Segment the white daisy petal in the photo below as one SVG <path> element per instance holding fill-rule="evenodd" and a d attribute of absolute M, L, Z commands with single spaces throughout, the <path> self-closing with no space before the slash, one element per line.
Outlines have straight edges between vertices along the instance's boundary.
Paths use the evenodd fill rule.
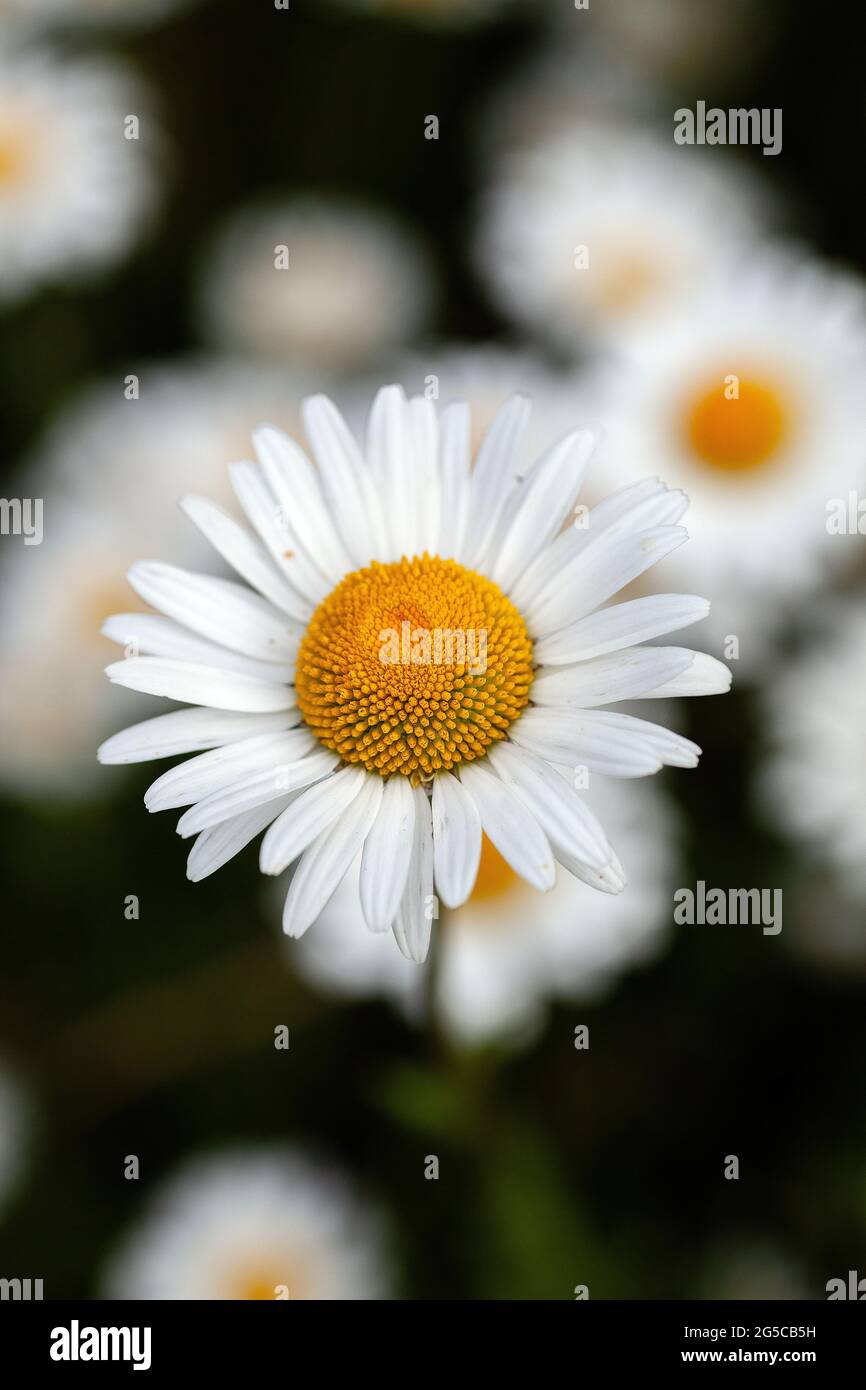
<path fill-rule="evenodd" d="M 263 772 L 306 755 L 314 746 L 314 738 L 304 727 L 289 731 L 263 734 L 237 741 L 201 754 L 168 770 L 149 787 L 144 798 L 146 807 L 152 812 L 190 805 L 230 786 L 240 778 L 258 772 Z"/>
<path fill-rule="evenodd" d="M 629 778 L 651 775 L 661 770 L 662 765 L 696 767 L 700 751 L 693 743 L 655 725 L 626 715 L 600 710 L 576 710 L 531 708 L 525 712 L 508 732 L 512 741 L 558 765 L 586 769 L 606 775 Z"/>
<path fill-rule="evenodd" d="M 457 908 L 469 897 L 477 876 L 482 844 L 481 821 L 476 804 L 467 790 L 453 774 L 444 770 L 434 780 L 432 798 L 432 813 L 435 877 L 437 892 L 448 908 Z"/>
<path fill-rule="evenodd" d="M 313 565 L 299 541 L 289 517 L 279 505 L 259 469 L 248 459 L 231 464 L 229 471 L 233 489 L 249 521 L 263 541 L 280 571 L 312 608 L 324 598 L 329 590 L 328 583 L 317 567 Z"/>
<path fill-rule="evenodd" d="M 305 399 L 302 409 L 303 422 L 321 473 L 325 495 L 348 549 L 359 566 L 364 568 L 374 557 L 383 555 L 387 539 L 379 501 L 360 448 L 337 407 L 323 394 Z"/>
<path fill-rule="evenodd" d="M 688 538 L 684 527 L 668 525 L 611 540 L 607 532 L 579 553 L 554 582 L 547 586 L 533 603 L 525 609 L 525 617 L 532 631 L 543 637 L 596 608 L 681 545 Z"/>
<path fill-rule="evenodd" d="M 594 507 L 578 522 L 562 533 L 537 558 L 517 580 L 510 592 L 511 599 L 522 609 L 527 608 L 552 581 L 592 543 L 596 543 L 605 531 L 609 542 L 621 534 L 634 532 L 678 520 L 687 503 L 682 493 L 672 494 L 658 479 L 646 479 L 605 499 Z"/>
<path fill-rule="evenodd" d="M 440 455 L 442 498 L 442 516 L 446 524 L 443 539 L 447 536 L 446 552 L 450 557 L 461 553 L 467 523 L 470 497 L 471 425 L 469 405 L 463 401 L 454 401 L 443 409 L 440 424 Z"/>
<path fill-rule="evenodd" d="M 299 721 L 298 711 L 257 714 L 242 713 L 205 708 L 190 708 L 175 711 L 138 723 L 112 736 L 101 745 L 97 753 L 99 762 L 108 765 L 121 765 L 155 760 L 216 747 L 251 737 L 280 731 Z"/>
<path fill-rule="evenodd" d="M 642 698 L 662 698 L 706 696 L 727 693 L 732 683 L 732 673 L 724 663 L 705 653 L 680 649 L 690 660 L 681 673 L 651 691 L 645 692 Z"/>
<path fill-rule="evenodd" d="M 640 698 L 673 681 L 691 666 L 695 653 L 685 649 L 672 647 L 633 647 L 623 651 L 550 670 L 540 667 L 532 683 L 533 705 L 586 708 Z"/>
<path fill-rule="evenodd" d="M 409 402 L 409 428 L 413 441 L 417 478 L 417 504 L 416 533 L 418 553 L 437 554 L 441 522 L 448 519 L 443 515 L 439 469 L 439 434 L 438 419 L 434 402 L 423 397 L 413 397 Z"/>
<path fill-rule="evenodd" d="M 531 411 L 531 402 L 525 396 L 515 395 L 501 407 L 494 417 L 482 440 L 471 476 L 470 485 L 469 518 L 466 538 L 459 557 L 471 566 L 483 551 L 497 523 L 512 489 L 520 478 L 520 454 Z"/>
<path fill-rule="evenodd" d="M 336 767 L 337 760 L 332 754 L 322 751 L 273 765 L 264 771 L 250 774 L 237 780 L 224 790 L 217 791 L 207 796 L 190 808 L 179 820 L 176 829 L 183 839 L 265 803 L 273 803 L 288 793 L 300 791 L 329 774 Z"/>
<path fill-rule="evenodd" d="M 533 886 L 543 892 L 553 887 L 555 880 L 555 867 L 553 851 L 542 828 L 515 793 L 490 772 L 473 763 L 460 767 L 460 781 L 472 798 L 478 810 L 483 830 L 502 856 L 518 874 Z"/>
<path fill-rule="evenodd" d="M 139 655 L 156 656 L 191 662 L 254 676 L 264 680 L 288 683 L 294 676 L 294 662 L 277 663 L 250 659 L 226 648 L 193 636 L 188 629 L 161 615 L 146 613 L 114 614 L 106 620 L 101 629 L 104 636 Z"/>
<path fill-rule="evenodd" d="M 572 509 L 580 488 L 586 467 L 595 446 L 595 436 L 589 431 L 581 430 L 572 433 L 551 448 L 534 467 L 520 492 L 518 508 L 506 533 L 498 539 L 491 577 L 506 591 L 557 533 Z"/>
<path fill-rule="evenodd" d="M 395 560 L 417 553 L 416 534 L 416 481 L 410 457 L 410 440 L 407 402 L 401 387 L 394 385 L 381 388 L 375 397 L 370 410 L 367 427 L 367 460 L 380 497 L 386 502 L 385 522 L 388 543 L 382 559 Z"/>
<path fill-rule="evenodd" d="M 406 884 L 412 850 L 416 811 L 415 798 L 408 779 L 398 775 L 385 780 L 381 804 L 375 821 L 365 841 L 361 860 L 359 882 L 360 905 L 368 928 L 374 932 L 388 931 L 395 919 Z"/>
<path fill-rule="evenodd" d="M 289 794 L 275 801 L 270 801 L 251 810 L 230 818 L 200 833 L 194 842 L 187 861 L 187 878 L 193 882 L 201 881 L 213 873 L 234 857 L 271 822 L 275 815 L 279 815 L 292 800 L 294 794 Z"/>
<path fill-rule="evenodd" d="M 248 588 L 228 580 L 201 575 L 159 562 L 137 562 L 128 573 L 129 583 L 144 601 L 204 638 L 258 660 L 276 662 L 292 661 L 298 646 L 297 638 L 287 631 L 284 617 L 266 600 Z"/>
<path fill-rule="evenodd" d="M 425 961 L 429 950 L 434 903 L 433 898 L 434 871 L 433 866 L 433 833 L 429 798 L 422 787 L 413 788 L 415 815 L 412 850 L 405 888 L 393 926 L 394 936 L 401 951 L 406 958 L 420 964 Z"/>
<path fill-rule="evenodd" d="M 312 842 L 345 811 L 359 794 L 368 775 L 361 767 L 346 767 L 308 788 L 281 815 L 269 829 L 263 840 L 260 853 L 260 868 L 263 873 L 274 875 L 282 873 Z"/>
<path fill-rule="evenodd" d="M 708 615 L 710 606 L 707 600 L 688 595 L 661 594 L 642 597 L 597 611 L 536 642 L 534 646 L 534 656 L 539 665 L 550 666 L 586 660 L 619 650 L 681 628 L 701 620 Z"/>
<path fill-rule="evenodd" d="M 362 846 L 377 816 L 383 789 L 382 778 L 368 775 L 359 793 L 340 817 L 317 836 L 300 858 L 291 881 L 283 913 L 283 930 L 291 937 L 300 937 L 317 918 L 336 890 Z"/>
<path fill-rule="evenodd" d="M 308 604 L 277 571 L 263 547 L 236 521 L 223 508 L 203 497 L 188 495 L 180 500 L 180 507 L 216 550 L 249 584 L 279 609 L 289 615 L 294 624 L 303 624 L 309 616 Z"/>
<path fill-rule="evenodd" d="M 212 667 L 154 657 L 133 657 L 107 666 L 106 673 L 112 682 L 146 694 L 156 695 L 186 703 L 207 705 L 211 708 L 256 713 L 275 712 L 291 708 L 295 702 L 294 692 L 289 687 Z"/>
<path fill-rule="evenodd" d="M 255 450 L 265 476 L 281 508 L 290 518 L 295 532 L 302 537 L 305 549 L 316 558 L 316 563 L 333 585 L 353 567 L 326 507 L 314 468 L 304 452 L 288 435 L 272 426 L 262 426 L 253 433 Z"/>
<path fill-rule="evenodd" d="M 588 870 L 602 871 L 616 859 L 602 828 L 586 803 L 564 778 L 541 758 L 507 742 L 501 742 L 488 755 L 494 771 L 516 794 L 546 833 L 558 859 L 576 860 Z"/>

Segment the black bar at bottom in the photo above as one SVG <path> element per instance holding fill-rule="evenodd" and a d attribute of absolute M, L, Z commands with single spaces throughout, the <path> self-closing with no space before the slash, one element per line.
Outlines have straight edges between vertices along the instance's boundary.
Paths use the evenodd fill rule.
<path fill-rule="evenodd" d="M 244 1376 L 272 1364 L 277 1372 L 295 1373 L 316 1355 L 330 1369 L 343 1347 L 351 1369 L 360 1369 L 372 1349 L 366 1338 L 396 1331 L 413 1335 L 405 1325 L 406 1307 L 396 1324 L 383 1306 L 349 1314 L 331 1307 L 323 1341 L 299 1344 L 295 1339 L 310 1318 L 317 1322 L 315 1309 L 278 1302 L 271 1307 L 239 1303 L 7 1301 L 0 1303 L 0 1348 L 4 1365 L 65 1376 L 84 1373 L 91 1377 L 108 1365 L 115 1374 L 139 1371 L 153 1379 L 185 1372 Z M 549 1307 L 542 1330 L 544 1337 L 568 1338 L 567 1355 L 576 1370 L 583 1366 L 663 1372 L 678 1366 L 723 1365 L 809 1365 L 825 1373 L 862 1363 L 866 1311 L 846 1302 L 583 1302 Z M 509 1366 L 521 1351 L 516 1307 L 510 1305 L 507 1325 L 499 1324 L 500 1304 L 473 1304 L 482 1321 L 473 1328 L 473 1340 L 487 1369 L 499 1359 Z M 445 1330 L 428 1321 L 418 1329 L 418 1350 L 426 1379 L 439 1356 L 444 1371 L 472 1361 L 471 1343 L 458 1353 Z M 364 1320 L 350 1325 L 351 1340 L 340 1341 L 340 1323 L 346 1315 Z M 543 1359 L 549 1364 L 557 1346 L 546 1341 Z M 380 1342 L 383 1370 L 390 1360 Z M 526 1329 L 537 1333 L 534 1313 Z M 427 1316 L 448 1319 L 444 1310 Z"/>

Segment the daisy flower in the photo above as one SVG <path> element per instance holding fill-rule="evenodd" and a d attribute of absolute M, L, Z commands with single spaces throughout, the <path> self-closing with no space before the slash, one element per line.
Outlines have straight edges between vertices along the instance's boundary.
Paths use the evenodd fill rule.
<path fill-rule="evenodd" d="M 77 798 L 108 788 L 93 762 L 93 747 L 117 710 L 99 670 L 115 649 L 98 628 L 110 614 L 124 614 L 142 606 L 122 577 L 144 544 L 155 549 L 165 544 L 184 565 L 202 564 L 213 552 L 175 506 L 180 492 L 206 490 L 229 502 L 226 465 L 244 451 L 254 424 L 268 416 L 290 430 L 300 425 L 293 402 L 304 384 L 282 372 L 253 371 L 240 364 L 195 362 L 184 365 L 140 364 L 136 369 L 140 399 L 126 400 L 123 377 L 90 389 L 60 414 L 16 483 L 16 492 L 43 501 L 43 539 L 40 545 L 28 546 L 18 537 L 5 538 L 0 557 L 0 641 L 8 663 L 0 689 L 0 725 L 4 745 L 0 782 L 28 796 L 37 793 Z M 140 618 L 126 631 L 122 618 L 114 618 L 110 633 L 128 649 L 149 650 Z"/>
<path fill-rule="evenodd" d="M 105 59 L 61 59 L 45 54 L 10 55 L 0 53 L 0 299 L 13 300 L 38 283 L 65 281 L 108 268 L 120 260 L 144 229 L 155 203 L 154 152 L 156 141 L 149 93 L 136 75 L 119 63 Z M 125 138 L 129 116 L 139 119 L 139 139 Z"/>
<path fill-rule="evenodd" d="M 660 311 L 678 303 L 688 303 L 722 257 L 734 256 L 738 247 L 754 235 L 758 225 L 753 211 L 760 202 L 746 177 L 716 163 L 710 168 L 694 151 L 623 127 L 586 123 L 503 160 L 483 202 L 475 255 L 476 264 L 497 307 L 533 334 L 569 350 L 586 345 L 617 346 L 622 331 L 655 322 Z"/>
<path fill-rule="evenodd" d="M 382 213 L 343 200 L 303 196 L 284 203 L 245 209 L 232 217 L 206 258 L 201 279 L 201 314 L 206 335 L 220 346 L 339 369 L 353 366 L 419 332 L 425 321 L 431 298 L 431 277 L 426 258 L 409 232 Z"/>
<path fill-rule="evenodd" d="M 719 274 L 688 306 L 621 342 L 620 360 L 597 375 L 584 398 L 606 425 L 605 476 L 613 485 L 627 485 L 663 465 L 668 482 L 685 489 L 691 498 L 690 529 L 694 542 L 687 555 L 665 564 L 662 582 L 706 586 L 716 595 L 713 641 L 737 636 L 742 666 L 756 667 L 769 648 L 766 629 L 786 606 L 816 586 L 828 569 L 851 559 L 859 538 L 828 534 L 828 502 L 862 486 L 866 469 L 866 429 L 862 408 L 862 385 L 866 371 L 866 298 L 859 280 L 826 269 L 792 251 L 778 250 Z"/>
<path fill-rule="evenodd" d="M 377 1300 L 389 1295 L 382 1226 L 377 1213 L 363 1202 L 344 1177 L 298 1149 L 242 1148 L 192 1159 L 165 1185 L 109 1264 L 104 1282 L 108 1298 L 156 1300 Z"/>
<path fill-rule="evenodd" d="M 557 864 L 604 891 L 620 891 L 625 881 L 622 866 L 565 768 L 623 777 L 649 776 L 665 765 L 695 767 L 700 750 L 685 737 L 604 706 L 640 696 L 713 693 L 729 686 L 726 667 L 683 648 L 645 646 L 647 640 L 705 617 L 706 601 L 672 594 L 595 611 L 687 537 L 680 521 L 688 500 L 651 479 L 611 498 L 565 531 L 594 441 L 588 431 L 571 431 L 530 466 L 520 458 L 530 401 L 517 395 L 499 409 L 470 468 L 470 419 L 464 402 L 443 409 L 389 385 L 373 401 L 363 453 L 334 405 L 322 395 L 304 402 L 303 418 L 315 464 L 292 438 L 269 426 L 255 434 L 256 461 L 233 466 L 232 483 L 256 536 L 200 497 L 185 500 L 184 509 L 248 585 L 202 576 L 155 560 L 134 565 L 128 578 L 142 600 L 160 610 L 141 629 L 143 655 L 115 662 L 106 672 L 114 683 L 188 704 L 111 738 L 99 751 L 102 762 L 130 762 L 198 752 L 157 779 L 144 798 L 150 810 L 188 807 L 177 824 L 182 837 L 195 837 L 187 874 L 203 879 L 267 827 L 259 855 L 263 872 L 278 874 L 297 861 L 284 908 L 284 931 L 297 938 L 315 921 L 360 852 L 362 910 L 371 931 L 393 931 L 403 953 L 420 962 L 427 954 L 436 895 L 454 908 L 468 899 L 478 870 L 483 831 L 518 875 L 541 892 L 553 888 Z"/>
<path fill-rule="evenodd" d="M 501 1037 L 511 1042 L 527 1040 L 541 1022 L 550 999 L 591 999 L 608 989 L 621 971 L 650 958 L 658 950 L 669 927 L 676 855 L 674 819 L 670 807 L 652 782 L 631 783 L 595 778 L 592 784 L 592 805 L 614 832 L 619 849 L 629 863 L 631 892 L 619 894 L 597 893 L 570 874 L 560 874 L 550 894 L 537 896 L 484 836 L 477 879 L 464 907 L 441 913 L 433 1007 L 440 1025 L 457 1044 L 477 1044 Z M 320 988 L 353 998 L 384 997 L 415 1022 L 423 1013 L 424 975 L 393 950 L 382 936 L 365 931 L 359 903 L 359 858 L 316 924 L 294 949 L 291 962 L 303 979 Z"/>
<path fill-rule="evenodd" d="M 765 696 L 773 750 L 763 768 L 760 785 L 762 800 L 774 823 L 791 837 L 811 866 L 823 865 L 853 903 L 866 904 L 866 736 L 863 723 L 863 691 L 866 684 L 866 615 L 858 604 L 839 600 L 825 608 L 818 638 L 782 667 Z M 856 934 L 863 943 L 862 918 Z"/>
<path fill-rule="evenodd" d="M 6 1202 L 20 1176 L 30 1123 L 30 1109 L 20 1085 L 5 1068 L 0 1068 L 0 1208 Z"/>

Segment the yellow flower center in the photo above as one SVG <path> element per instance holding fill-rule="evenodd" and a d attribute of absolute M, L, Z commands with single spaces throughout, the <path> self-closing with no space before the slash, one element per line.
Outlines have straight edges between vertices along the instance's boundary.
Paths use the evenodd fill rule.
<path fill-rule="evenodd" d="M 411 777 L 414 784 L 440 771 L 482 756 L 494 741 L 501 739 L 527 703 L 532 677 L 532 647 L 523 618 L 495 583 L 453 561 L 425 555 L 387 564 L 375 563 L 347 575 L 315 611 L 301 644 L 295 671 L 298 705 L 307 724 L 321 742 L 348 763 L 358 763 L 384 777 L 396 772 Z"/>
<path fill-rule="evenodd" d="M 724 383 L 721 379 L 709 389 L 701 390 L 688 405 L 685 414 L 685 429 L 688 445 L 695 456 L 704 464 L 715 469 L 732 473 L 742 473 L 764 467 L 776 454 L 787 432 L 789 411 L 782 393 L 774 386 L 752 379 Z"/>

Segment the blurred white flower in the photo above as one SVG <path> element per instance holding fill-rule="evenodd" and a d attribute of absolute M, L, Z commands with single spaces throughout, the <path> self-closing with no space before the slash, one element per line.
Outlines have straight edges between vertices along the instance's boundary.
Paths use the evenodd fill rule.
<path fill-rule="evenodd" d="M 663 584 L 706 586 L 715 598 L 709 634 L 715 642 L 730 634 L 738 638 L 741 669 L 753 669 L 770 655 L 767 631 L 783 609 L 818 584 L 828 568 L 848 562 L 859 552 L 859 536 L 828 533 L 828 504 L 862 485 L 866 476 L 866 420 L 862 406 L 866 361 L 866 303 L 861 282 L 786 250 L 763 254 L 747 264 L 732 264 L 683 310 L 622 341 L 620 360 L 603 370 L 588 388 L 587 402 L 602 419 L 606 432 L 601 465 L 607 485 L 625 485 L 660 470 L 691 497 L 690 530 L 694 540 L 687 553 L 663 563 L 656 578 Z"/>
<path fill-rule="evenodd" d="M 425 254 L 409 232 L 381 212 L 343 200 L 309 196 L 273 205 L 245 209 L 233 215 L 205 258 L 201 279 L 201 312 L 206 334 L 220 345 L 302 363 L 342 369 L 355 366 L 415 335 L 425 323 L 431 298 L 431 275 Z"/>
<path fill-rule="evenodd" d="M 20 1084 L 6 1069 L 0 1068 L 0 1209 L 4 1205 L 21 1175 L 24 1153 L 30 1128 L 30 1108 Z"/>
<path fill-rule="evenodd" d="M 29 30 L 51 26 L 59 28 L 76 26 L 109 27 L 131 27 L 155 22 L 176 11 L 188 8 L 200 0 L 0 0 L 0 24 L 6 21 L 14 22 Z"/>
<path fill-rule="evenodd" d="M 590 999 L 606 991 L 623 971 L 654 956 L 666 938 L 671 921 L 677 834 L 674 814 L 663 793 L 647 781 L 627 785 L 594 776 L 587 799 L 609 828 L 619 854 L 630 864 L 630 891 L 619 895 L 599 893 L 560 870 L 553 891 L 541 897 L 531 891 L 485 837 L 478 876 L 468 902 L 456 911 L 443 910 L 434 969 L 434 1008 L 439 1023 L 456 1043 L 478 1044 L 496 1038 L 524 1041 L 542 1021 L 548 1003 L 555 999 Z M 322 989 L 353 998 L 385 997 L 412 1020 L 422 1016 L 427 979 L 393 951 L 385 938 L 368 931 L 358 904 L 358 860 L 311 932 L 296 944 L 290 961 L 302 978 Z"/>
<path fill-rule="evenodd" d="M 365 1203 L 343 1175 L 296 1148 L 249 1147 L 193 1158 L 165 1183 L 110 1262 L 103 1282 L 106 1298 L 158 1300 L 377 1300 L 390 1295 L 381 1221 L 376 1211 Z"/>
<path fill-rule="evenodd" d="M 122 576 L 143 549 L 157 556 L 167 544 L 183 563 L 196 564 L 213 552 L 177 506 L 179 495 L 201 491 L 228 503 L 227 464 L 246 453 L 251 429 L 266 418 L 288 429 L 298 428 L 297 401 L 306 384 L 284 371 L 252 369 L 241 364 L 196 362 L 175 365 L 145 364 L 138 368 L 140 400 L 125 400 L 123 377 L 88 391 L 62 413 L 15 485 L 19 493 L 43 499 L 43 542 L 32 546 L 11 535 L 4 541 L 0 571 L 0 638 L 7 669 L 0 687 L 0 725 L 4 745 L 0 781 L 26 792 L 46 792 L 77 797 L 108 790 L 94 759 L 93 748 L 117 714 L 100 669 L 117 650 L 99 631 L 106 617 L 143 607 Z"/>
<path fill-rule="evenodd" d="M 59 59 L 47 53 L 0 53 L 0 299 L 13 300 L 37 284 L 67 281 L 108 268 L 119 261 L 146 229 L 156 198 L 156 159 L 159 143 L 147 88 L 130 68 L 111 59 Z M 126 138 L 135 128 L 130 119 L 138 120 L 138 138 Z"/>
<path fill-rule="evenodd" d="M 825 606 L 818 636 L 801 653 L 781 667 L 765 693 L 766 723 L 772 751 L 761 772 L 759 787 L 768 818 L 796 841 L 807 865 L 831 869 L 841 893 L 859 904 L 866 902 L 866 722 L 862 716 L 866 686 L 866 616 L 861 601 L 838 600 Z M 862 919 L 859 935 L 862 951 Z"/>
<path fill-rule="evenodd" d="M 501 161 L 484 200 L 474 260 L 497 306 L 530 332 L 570 350 L 601 345 L 616 348 L 623 331 L 654 323 L 662 310 L 690 301 L 721 259 L 731 257 L 755 236 L 760 198 L 748 179 L 728 162 L 702 162 L 695 151 L 624 127 L 587 123 Z"/>

